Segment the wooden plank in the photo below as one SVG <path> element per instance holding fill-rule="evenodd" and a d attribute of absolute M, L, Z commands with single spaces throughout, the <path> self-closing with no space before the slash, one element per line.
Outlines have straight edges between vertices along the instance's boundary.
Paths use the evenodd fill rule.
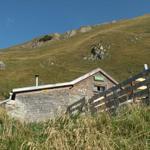
<path fill-rule="evenodd" d="M 92 104 L 94 100 L 99 98 L 100 97 L 104 95 L 102 94 L 98 94 L 94 95 L 91 99 L 88 100 L 89 105 L 91 102 Z"/>
<path fill-rule="evenodd" d="M 115 100 L 114 99 L 110 101 L 108 101 L 104 104 L 106 104 L 106 107 L 110 107 L 115 106 Z"/>
<path fill-rule="evenodd" d="M 81 99 L 70 105 L 67 107 L 72 107 L 80 103 L 85 103 L 85 97 Z"/>
<path fill-rule="evenodd" d="M 134 94 L 134 96 L 135 98 L 144 96 L 148 96 L 148 89 L 144 89 L 146 90 L 139 91 Z"/>
<path fill-rule="evenodd" d="M 140 87 L 145 85 L 150 84 L 150 78 L 148 78 L 142 82 L 140 82 L 136 83 L 133 87 L 135 88 L 133 89 L 136 89 Z"/>
<path fill-rule="evenodd" d="M 110 107 L 111 106 L 113 105 L 116 106 L 120 105 L 118 104 L 121 103 L 127 100 L 127 95 L 123 95 L 120 97 L 118 97 L 118 101 L 117 105 L 116 104 L 116 100 L 114 99 L 109 99 L 109 100 L 105 102 L 106 106 Z"/>
<path fill-rule="evenodd" d="M 104 99 L 103 101 L 96 101 L 95 103 L 91 103 L 90 105 L 95 107 L 95 106 L 99 105 L 103 103 L 105 103 Z"/>
<path fill-rule="evenodd" d="M 132 103 L 134 101 L 131 99 L 126 101 L 125 101 L 119 104 L 119 106 L 126 105 L 124 104 Z"/>
<path fill-rule="evenodd" d="M 120 98 L 119 99 L 119 103 L 123 103 L 128 100 L 128 96 L 126 95 L 125 95 Z"/>
<path fill-rule="evenodd" d="M 80 106 L 70 109 L 69 112 L 71 114 L 75 111 L 77 110 L 78 112 L 82 112 L 83 105 L 80 105 Z"/>
<path fill-rule="evenodd" d="M 115 111 L 116 111 L 116 110 L 115 106 L 111 106 L 113 107 L 106 108 L 105 111 L 111 113 Z"/>
<path fill-rule="evenodd" d="M 92 114 L 93 114 L 97 112 L 97 109 L 91 105 L 89 108 L 90 108 L 91 115 Z"/>
<path fill-rule="evenodd" d="M 76 110 L 79 109 L 80 111 L 81 107 L 82 109 L 85 104 L 85 98 L 82 98 L 82 99 L 74 103 L 69 106 L 68 105 L 67 112 L 71 113 Z"/>
<path fill-rule="evenodd" d="M 95 99 L 92 99 L 94 100 L 90 102 L 90 104 L 94 103 L 98 101 L 101 101 L 106 98 L 103 96 L 101 97 L 99 97 Z"/>
<path fill-rule="evenodd" d="M 149 105 L 149 98 L 147 97 L 143 98 L 142 97 L 141 102 L 147 105 Z"/>
<path fill-rule="evenodd" d="M 105 110 L 106 108 L 106 107 L 105 103 L 100 104 L 102 105 L 95 105 L 97 106 L 91 105 L 90 104 L 90 109 L 91 113 L 94 113 L 100 110 Z"/>

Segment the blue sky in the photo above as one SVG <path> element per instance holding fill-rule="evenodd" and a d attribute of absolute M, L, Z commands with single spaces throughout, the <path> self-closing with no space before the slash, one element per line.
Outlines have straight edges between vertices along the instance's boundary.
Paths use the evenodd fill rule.
<path fill-rule="evenodd" d="M 27 41 L 35 37 L 45 34 L 52 33 L 56 32 L 61 33 L 69 30 L 78 28 L 83 25 L 90 25 L 95 24 L 112 21 L 113 20 L 117 20 L 125 18 L 131 18 L 136 16 L 140 16 L 147 13 L 150 13 L 150 0 L 0 0 L 0 48 L 4 48 Z"/>

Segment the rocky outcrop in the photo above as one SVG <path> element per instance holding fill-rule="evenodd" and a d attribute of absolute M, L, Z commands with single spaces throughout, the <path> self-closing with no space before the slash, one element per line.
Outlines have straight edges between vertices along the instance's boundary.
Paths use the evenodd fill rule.
<path fill-rule="evenodd" d="M 33 42 L 32 40 L 31 47 L 34 48 L 39 47 L 43 45 L 45 43 L 50 42 L 55 40 L 59 40 L 60 36 L 60 34 L 56 33 L 55 33 L 51 35 L 46 35 L 34 40 Z"/>
<path fill-rule="evenodd" d="M 32 41 L 31 47 L 33 48 L 40 47 L 43 43 L 44 42 L 40 42 L 37 40 L 33 42 Z"/>
<path fill-rule="evenodd" d="M 84 33 L 89 32 L 92 28 L 92 26 L 84 26 L 80 28 L 75 30 L 71 30 L 66 32 L 62 34 L 57 33 L 49 34 L 42 36 L 38 38 L 31 40 L 33 41 L 27 42 L 21 45 L 21 48 L 35 48 L 40 47 L 45 44 L 55 41 L 60 40 L 65 40 L 70 38 L 78 34 L 79 33 Z"/>
<path fill-rule="evenodd" d="M 93 28 L 90 26 L 84 26 L 80 28 L 79 31 L 79 32 L 84 33 L 89 31 Z"/>
<path fill-rule="evenodd" d="M 88 32 L 93 28 L 90 26 L 84 26 L 80 28 L 80 29 L 68 31 L 63 35 L 64 39 L 67 38 L 73 37 L 74 36 L 78 33 L 84 33 Z"/>
<path fill-rule="evenodd" d="M 60 40 L 61 34 L 57 33 L 54 33 L 53 36 L 53 40 Z"/>
<path fill-rule="evenodd" d="M 75 35 L 76 35 L 77 31 L 75 30 L 70 30 L 72 31 L 67 31 L 64 36 L 65 38 L 69 38 Z"/>
<path fill-rule="evenodd" d="M 85 57 L 82 59 L 87 60 L 103 60 L 104 59 L 109 55 L 108 50 L 110 49 L 110 45 L 107 45 L 103 43 L 100 43 L 93 45 L 91 49 L 91 55 L 89 57 Z"/>

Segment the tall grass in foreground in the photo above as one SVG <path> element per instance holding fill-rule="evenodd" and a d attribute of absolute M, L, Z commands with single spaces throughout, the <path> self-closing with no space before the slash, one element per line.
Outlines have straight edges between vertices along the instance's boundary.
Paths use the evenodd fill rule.
<path fill-rule="evenodd" d="M 94 116 L 81 116 L 70 118 L 66 116 L 58 118 L 54 120 L 50 120 L 46 122 L 25 124 L 14 120 L 9 118 L 3 110 L 0 110 L 0 150 L 20 150 L 18 149 L 25 150 L 29 149 L 40 150 L 48 150 L 52 149 L 57 150 L 101 150 L 114 150 L 112 149 L 121 150 L 146 150 L 150 149 L 150 107 L 129 106 L 129 107 L 120 110 L 116 116 L 111 116 L 106 113 L 100 113 Z"/>

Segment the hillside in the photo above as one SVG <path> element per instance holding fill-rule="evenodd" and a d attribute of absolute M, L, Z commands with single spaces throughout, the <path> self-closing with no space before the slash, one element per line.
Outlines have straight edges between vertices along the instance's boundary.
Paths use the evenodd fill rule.
<path fill-rule="evenodd" d="M 49 40 L 44 39 L 48 37 L 40 37 L 26 43 L 19 45 L 6 49 L 0 50 L 0 59 L 5 65 L 5 69 L 0 69 L 0 94 L 1 98 L 6 97 L 11 89 L 16 87 L 20 87 L 29 86 L 34 84 L 34 75 L 39 73 L 40 77 L 40 84 L 46 84 L 60 82 L 69 81 L 95 68 L 100 67 L 103 69 L 119 81 L 123 80 L 132 75 L 142 70 L 144 62 L 150 65 L 150 15 L 146 15 L 129 20 L 124 20 L 101 25 L 97 25 L 90 27 L 85 27 L 62 34 L 53 34 L 48 36 Z M 105 48 L 107 55 L 101 60 L 95 60 L 89 59 L 91 55 L 91 51 L 94 45 L 99 45 Z"/>

